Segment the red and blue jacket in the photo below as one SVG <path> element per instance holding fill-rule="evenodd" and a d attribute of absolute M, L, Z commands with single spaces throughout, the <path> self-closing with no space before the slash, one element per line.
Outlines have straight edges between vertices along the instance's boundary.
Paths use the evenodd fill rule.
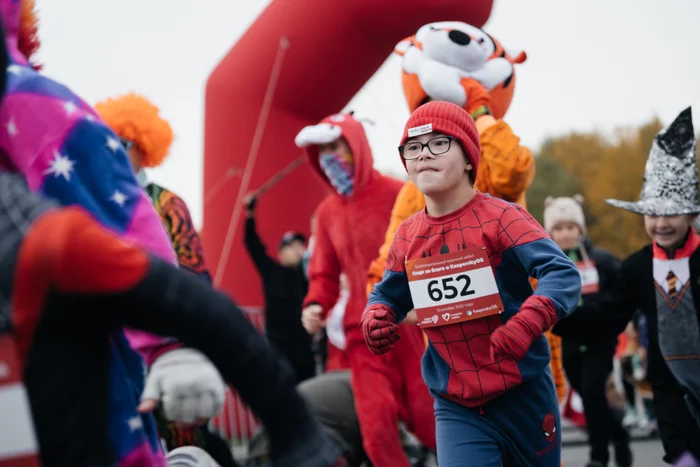
<path fill-rule="evenodd" d="M 550 238 L 534 218 L 520 206 L 477 192 L 476 196 L 462 208 L 448 215 L 436 218 L 421 211 L 402 223 L 396 234 L 388 256 L 384 277 L 370 295 L 368 309 L 387 308 L 392 310 L 400 322 L 413 307 L 406 270 L 406 261 L 449 253 L 475 247 L 485 247 L 504 308 L 502 313 L 474 320 L 424 329 L 429 340 L 429 345 L 422 362 L 423 378 L 431 391 L 468 407 L 480 406 L 544 372 L 550 360 L 550 353 L 546 338 L 542 336 L 534 342 L 523 359 L 517 362 L 509 359 L 495 360 L 491 353 L 490 334 L 520 310 L 522 304 L 534 294 L 528 278 L 537 278 L 537 301 L 548 308 L 547 312 L 561 319 L 576 309 L 580 296 L 581 279 L 575 265 Z"/>

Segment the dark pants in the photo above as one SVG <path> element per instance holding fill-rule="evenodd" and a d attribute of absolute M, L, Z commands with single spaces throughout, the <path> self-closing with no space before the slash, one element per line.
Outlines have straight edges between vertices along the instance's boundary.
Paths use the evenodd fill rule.
<path fill-rule="evenodd" d="M 582 398 L 586 420 L 590 449 L 590 460 L 607 465 L 609 458 L 608 446 L 611 441 L 615 444 L 616 452 L 623 453 L 629 444 L 629 435 L 613 412 L 607 401 L 606 390 L 606 381 L 613 369 L 614 343 L 590 346 L 585 349 L 575 343 L 568 342 L 564 338 L 563 343 L 563 365 L 568 381 L 573 388 Z"/>
<path fill-rule="evenodd" d="M 688 408 L 682 389 L 676 384 L 667 384 L 663 386 L 652 386 L 654 401 L 654 407 L 656 411 L 659 430 L 665 453 L 664 462 L 672 463 L 682 456 L 684 452 L 689 451 L 696 457 L 700 459 L 700 429 Z"/>
<path fill-rule="evenodd" d="M 278 331 L 273 333 L 268 330 L 267 335 L 268 342 L 275 350 L 280 357 L 284 359 L 291 368 L 298 384 L 315 376 L 316 372 L 316 364 L 312 350 L 311 337 L 302 329 L 303 335 L 296 335 L 291 330 L 284 335 Z"/>
<path fill-rule="evenodd" d="M 561 427 L 557 395 L 551 374 L 548 368 L 542 374 L 502 395 L 479 408 L 468 408 L 447 400 L 440 396 L 435 396 L 435 407 L 437 430 L 438 464 L 442 467 L 560 467 L 561 463 Z"/>

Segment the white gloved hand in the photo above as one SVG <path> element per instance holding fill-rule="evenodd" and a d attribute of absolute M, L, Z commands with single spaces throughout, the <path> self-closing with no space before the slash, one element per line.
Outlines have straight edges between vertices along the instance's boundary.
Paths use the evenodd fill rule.
<path fill-rule="evenodd" d="M 145 388 L 141 398 L 142 402 L 139 408 L 141 412 L 151 411 L 157 405 L 157 401 L 161 401 L 165 418 L 169 421 L 174 421 L 187 424 L 200 423 L 218 414 L 224 404 L 225 390 L 225 384 L 219 373 L 207 357 L 200 352 L 190 348 L 181 348 L 164 353 L 154 362 L 146 379 Z"/>
<path fill-rule="evenodd" d="M 167 463 L 168 467 L 220 467 L 208 453 L 199 447 L 191 446 L 183 446 L 169 452 L 167 456 Z"/>
<path fill-rule="evenodd" d="M 220 467 L 204 449 L 194 446 L 183 446 L 168 452 L 168 467 Z"/>

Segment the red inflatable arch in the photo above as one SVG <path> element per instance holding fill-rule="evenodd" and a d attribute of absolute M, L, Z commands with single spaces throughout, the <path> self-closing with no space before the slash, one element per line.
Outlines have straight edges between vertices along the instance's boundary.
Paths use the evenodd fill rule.
<path fill-rule="evenodd" d="M 451 20 L 482 26 L 490 15 L 493 0 L 361 0 L 330 2 L 326 0 L 273 0 L 266 9 L 211 74 L 207 83 L 205 111 L 204 224 L 202 232 L 206 256 L 216 283 L 244 306 L 256 307 L 263 304 L 258 277 L 243 245 L 243 211 L 234 206 L 241 193 L 256 189 L 299 157 L 301 152 L 294 145 L 294 137 L 301 128 L 343 108 L 388 57 L 396 44 L 426 23 Z M 309 231 L 309 217 L 327 191 L 305 163 L 262 196 L 258 205 L 258 229 L 273 256 L 276 252 L 277 241 L 286 230 Z M 397 73 L 395 86 L 401 86 L 401 77 Z"/>

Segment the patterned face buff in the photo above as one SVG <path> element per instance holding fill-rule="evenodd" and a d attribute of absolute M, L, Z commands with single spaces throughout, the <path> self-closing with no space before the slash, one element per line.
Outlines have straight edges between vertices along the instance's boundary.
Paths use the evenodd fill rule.
<path fill-rule="evenodd" d="M 325 153 L 320 155 L 319 160 L 320 166 L 332 185 L 340 195 L 349 197 L 352 193 L 353 188 L 354 168 L 354 162 L 351 154 Z"/>

